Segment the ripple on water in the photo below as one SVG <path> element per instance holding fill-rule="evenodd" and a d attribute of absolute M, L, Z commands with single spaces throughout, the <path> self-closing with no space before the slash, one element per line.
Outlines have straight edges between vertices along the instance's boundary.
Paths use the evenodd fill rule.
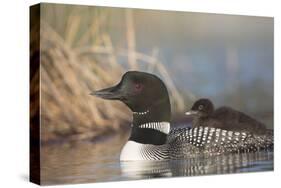
<path fill-rule="evenodd" d="M 122 147 L 127 140 L 128 136 L 127 134 L 123 135 L 116 135 L 109 139 L 104 140 L 101 142 L 92 142 L 82 141 L 69 144 L 58 144 L 46 145 L 42 147 L 41 166 L 42 184 L 48 185 L 55 184 L 85 183 L 92 182 L 113 181 L 139 179 L 167 177 L 190 176 L 217 174 L 265 171 L 269 171 L 273 170 L 273 152 L 264 152 L 237 154 L 231 154 L 208 157 L 201 157 L 190 159 L 153 162 L 124 162 L 120 163 L 119 159 L 119 155 Z"/>

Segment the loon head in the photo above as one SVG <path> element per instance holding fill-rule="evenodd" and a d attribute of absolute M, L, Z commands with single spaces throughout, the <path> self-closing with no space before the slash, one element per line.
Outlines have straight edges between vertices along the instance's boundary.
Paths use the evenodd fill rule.
<path fill-rule="evenodd" d="M 101 98 L 109 100 L 117 100 L 121 101 L 128 106 L 133 113 L 133 126 L 130 139 L 139 143 L 146 144 L 151 144 L 160 145 L 165 143 L 167 135 L 169 132 L 170 128 L 171 110 L 169 97 L 167 89 L 165 85 L 161 79 L 156 76 L 152 74 L 143 72 L 135 71 L 130 71 L 125 73 L 122 77 L 120 82 L 114 86 L 96 91 L 91 94 Z"/>
<path fill-rule="evenodd" d="M 193 115 L 201 117 L 206 117 L 210 115 L 214 112 L 214 106 L 212 102 L 208 99 L 200 99 L 196 101 L 193 105 L 190 111 L 189 111 L 184 114 L 189 115 Z"/>

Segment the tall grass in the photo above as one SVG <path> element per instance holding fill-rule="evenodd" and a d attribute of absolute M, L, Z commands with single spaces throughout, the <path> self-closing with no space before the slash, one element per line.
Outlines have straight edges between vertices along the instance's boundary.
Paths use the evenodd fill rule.
<path fill-rule="evenodd" d="M 130 119 L 130 113 L 127 108 L 123 104 L 116 102 L 110 102 L 99 99 L 89 95 L 90 91 L 109 86 L 119 81 L 122 75 L 129 70 L 142 70 L 156 74 L 160 76 L 166 84 L 169 90 L 172 104 L 175 111 L 181 111 L 184 107 L 184 102 L 169 74 L 169 72 L 157 57 L 158 49 L 152 49 L 152 55 L 148 55 L 137 51 L 137 46 L 135 38 L 134 18 L 132 10 L 126 10 L 124 13 L 124 20 L 126 27 L 126 32 L 127 48 L 118 48 L 113 45 L 111 36 L 103 27 L 107 20 L 106 16 L 100 12 L 89 18 L 89 13 L 87 19 L 73 6 L 70 10 L 65 7 L 52 5 L 51 7 L 44 7 L 46 12 L 54 17 L 51 21 L 43 16 L 41 23 L 40 40 L 41 38 L 41 66 L 40 71 L 41 75 L 40 79 L 41 87 L 41 126 L 42 140 L 46 141 L 59 138 L 78 139 L 84 139 L 91 138 L 114 131 L 119 131 L 128 126 Z M 126 59 L 125 63 L 117 62 L 121 58 Z M 53 12 L 56 12 L 64 18 L 54 16 Z M 84 7 L 90 13 L 94 8 Z M 87 23 L 85 28 L 85 18 Z"/>

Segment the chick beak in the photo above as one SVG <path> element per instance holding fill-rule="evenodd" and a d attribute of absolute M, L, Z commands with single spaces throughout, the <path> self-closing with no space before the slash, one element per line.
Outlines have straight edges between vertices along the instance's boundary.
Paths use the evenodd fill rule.
<path fill-rule="evenodd" d="M 195 115 L 199 112 L 197 111 L 192 110 L 185 112 L 185 115 Z"/>

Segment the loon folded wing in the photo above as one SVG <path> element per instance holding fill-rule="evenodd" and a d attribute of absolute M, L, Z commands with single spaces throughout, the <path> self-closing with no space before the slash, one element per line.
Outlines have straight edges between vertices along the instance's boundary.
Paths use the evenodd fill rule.
<path fill-rule="evenodd" d="M 184 128 L 174 128 L 170 130 L 170 132 L 167 137 L 167 141 L 165 142 L 170 143 L 182 134 L 183 134 L 189 131 L 191 128 L 186 127 Z"/>
<path fill-rule="evenodd" d="M 167 142 L 170 147 L 169 151 L 172 158 L 184 157 L 191 157 L 200 154 L 214 155 L 224 153 L 232 153 L 249 152 L 261 150 L 266 149 L 273 149 L 273 134 L 268 133 L 263 135 L 258 135 L 244 132 L 230 131 L 225 130 L 217 128 L 201 127 L 197 127 L 191 129 L 185 128 L 172 130 L 168 138 Z"/>

